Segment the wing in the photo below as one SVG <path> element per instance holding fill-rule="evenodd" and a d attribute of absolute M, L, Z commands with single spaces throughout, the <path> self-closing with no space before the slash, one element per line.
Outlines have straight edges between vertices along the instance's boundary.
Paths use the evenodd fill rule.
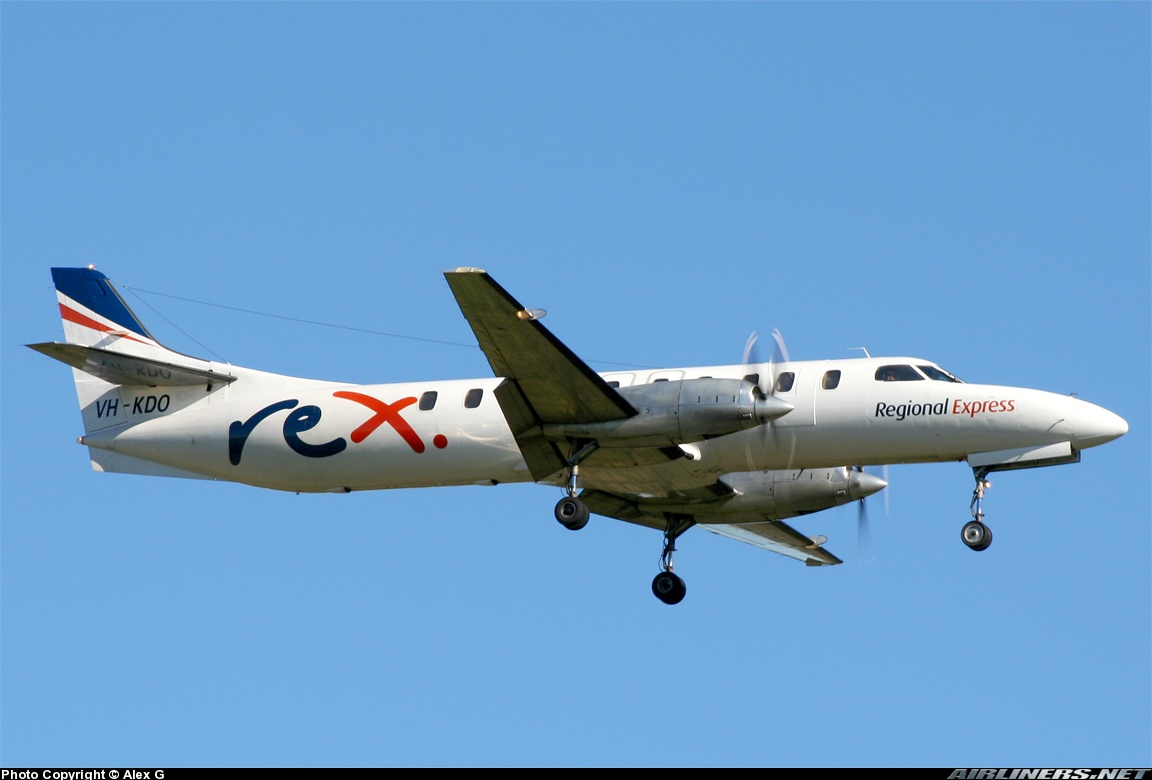
<path fill-rule="evenodd" d="M 824 536 L 807 537 L 782 521 L 761 521 L 748 523 L 703 523 L 699 526 L 713 533 L 757 546 L 801 561 L 810 566 L 832 565 L 841 564 L 842 560 L 822 548 L 823 543 L 828 540 Z"/>
<path fill-rule="evenodd" d="M 462 312 L 472 328 L 496 376 L 508 378 L 518 385 L 526 401 L 541 420 L 558 423 L 586 423 L 614 420 L 634 416 L 638 411 L 535 319 L 536 314 L 527 310 L 485 272 L 479 269 L 462 268 L 445 274 Z"/>
<path fill-rule="evenodd" d="M 638 411 L 537 320 L 537 314 L 526 309 L 482 269 L 461 268 L 444 272 L 449 285 L 495 375 L 506 379 L 495 394 L 535 481 L 543 481 L 566 466 L 566 459 L 556 444 L 544 438 L 540 426 L 550 423 L 595 423 L 634 417 Z M 682 453 L 673 448 L 646 448 L 594 455 L 601 467 L 629 464 L 646 465 L 679 457 Z"/>
<path fill-rule="evenodd" d="M 700 527 L 715 534 L 738 540 L 803 562 L 809 566 L 832 565 L 840 564 L 843 560 L 821 548 L 827 540 L 824 536 L 808 537 L 782 521 L 769 519 L 763 513 L 754 513 L 726 515 L 717 511 L 733 490 L 720 480 L 715 485 L 693 491 L 691 496 L 684 496 L 684 500 L 697 502 L 683 506 Z M 633 497 L 600 490 L 585 490 L 580 497 L 592 512 L 663 531 L 667 522 L 659 502 L 643 502 Z"/>
<path fill-rule="evenodd" d="M 496 376 L 506 379 L 494 392 L 535 481 L 554 479 L 568 464 L 557 444 L 544 437 L 542 426 L 551 423 L 584 424 L 620 420 L 635 416 L 638 411 L 538 321 L 538 313 L 526 309 L 482 269 L 460 268 L 445 272 L 446 279 Z M 762 513 L 724 513 L 721 508 L 736 491 L 675 447 L 601 448 L 582 460 L 582 498 L 589 511 L 664 531 L 670 515 L 689 517 L 706 529 L 814 565 L 838 564 L 842 561 L 819 547 L 826 539 L 806 537 L 789 526 Z"/>

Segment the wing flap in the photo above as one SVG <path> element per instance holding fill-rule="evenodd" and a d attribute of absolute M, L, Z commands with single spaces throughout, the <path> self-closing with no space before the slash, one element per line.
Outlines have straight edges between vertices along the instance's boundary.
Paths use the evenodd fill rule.
<path fill-rule="evenodd" d="M 531 406 L 516 383 L 511 381 L 504 381 L 496 389 L 494 393 L 534 481 L 543 482 L 566 466 L 566 460 L 556 445 L 544 437 L 538 420 Z"/>
<path fill-rule="evenodd" d="M 690 513 L 698 526 L 708 531 L 804 562 L 807 566 L 833 565 L 840 564 L 843 560 L 821 548 L 827 538 L 806 536 L 784 522 L 764 519 L 762 515 L 731 515 L 707 514 L 707 503 L 701 503 L 698 511 Z M 634 498 L 600 490 L 585 490 L 580 498 L 594 513 L 663 531 L 667 524 L 658 503 L 650 506 Z M 717 489 L 715 502 L 724 501 L 723 490 Z M 681 511 L 676 514 L 688 514 Z"/>
<path fill-rule="evenodd" d="M 823 537 L 809 538 L 781 521 L 760 521 L 749 523 L 700 523 L 699 526 L 710 532 L 746 543 L 799 560 L 810 566 L 842 564 L 842 560 L 823 549 L 821 545 L 827 540 Z"/>

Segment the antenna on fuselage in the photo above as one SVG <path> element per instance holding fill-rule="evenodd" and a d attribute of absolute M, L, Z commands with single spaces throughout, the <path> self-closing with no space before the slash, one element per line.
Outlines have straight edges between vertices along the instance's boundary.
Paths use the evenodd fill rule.
<path fill-rule="evenodd" d="M 858 349 L 858 350 L 862 350 L 866 356 L 866 357 L 871 358 L 871 356 L 868 351 L 865 347 L 861 346 L 862 347 L 857 347 L 849 348 L 849 350 Z"/>

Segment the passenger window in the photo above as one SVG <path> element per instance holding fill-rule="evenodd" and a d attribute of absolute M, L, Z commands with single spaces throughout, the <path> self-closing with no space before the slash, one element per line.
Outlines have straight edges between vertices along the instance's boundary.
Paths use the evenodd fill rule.
<path fill-rule="evenodd" d="M 602 375 L 608 385 L 615 388 L 632 386 L 635 380 L 635 374 L 613 373 L 614 374 Z"/>
<path fill-rule="evenodd" d="M 438 395 L 437 391 L 429 391 L 422 394 L 419 401 L 418 406 L 419 410 L 425 411 L 433 409 L 436 403 Z"/>
<path fill-rule="evenodd" d="M 475 408 L 479 406 L 481 402 L 483 393 L 483 389 L 472 389 L 467 392 L 464 401 L 465 408 Z"/>
<path fill-rule="evenodd" d="M 889 365 L 880 367 L 875 374 L 875 379 L 879 381 L 923 381 L 924 377 L 917 372 L 912 366 L 906 365 Z"/>
<path fill-rule="evenodd" d="M 665 382 L 669 381 L 668 378 L 664 377 L 660 377 L 653 380 L 653 383 Z"/>
<path fill-rule="evenodd" d="M 822 389 L 834 389 L 838 386 L 841 375 L 841 370 L 830 370 L 825 373 L 822 382 Z"/>
<path fill-rule="evenodd" d="M 791 390 L 793 386 L 795 377 L 794 372 L 782 372 L 776 380 L 775 389 L 778 392 L 787 392 Z"/>
<path fill-rule="evenodd" d="M 755 385 L 759 385 L 760 378 L 758 373 L 755 373 L 744 376 L 743 379 L 745 381 L 751 383 Z"/>

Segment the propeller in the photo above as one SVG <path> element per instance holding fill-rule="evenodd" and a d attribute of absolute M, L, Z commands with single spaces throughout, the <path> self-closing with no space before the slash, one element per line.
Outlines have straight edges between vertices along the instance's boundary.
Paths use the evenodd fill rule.
<path fill-rule="evenodd" d="M 792 409 L 791 405 L 776 397 L 777 378 L 776 369 L 778 364 L 790 362 L 790 355 L 780 330 L 772 329 L 771 355 L 767 361 L 763 361 L 759 353 L 759 338 L 756 332 L 751 333 L 745 345 L 743 356 L 746 376 L 756 375 L 758 388 L 761 394 L 770 401 L 780 405 L 780 409 L 774 409 L 770 422 L 761 426 L 762 436 L 766 439 L 771 436 L 777 444 L 775 420 Z M 861 556 L 866 552 L 868 557 L 866 562 L 871 562 L 871 531 L 868 513 L 868 497 L 886 488 L 888 484 L 888 468 L 885 464 L 882 468 L 882 476 L 865 471 L 863 466 L 849 467 L 849 494 L 858 504 L 857 530 L 858 534 L 858 546 Z M 888 493 L 884 495 L 884 512 L 888 513 Z M 747 453 L 751 470 L 753 462 L 750 449 Z"/>
<path fill-rule="evenodd" d="M 775 394 L 775 365 L 781 362 L 788 362 L 790 358 L 782 335 L 778 328 L 772 330 L 772 351 L 768 361 L 763 361 L 760 356 L 759 339 L 757 332 L 751 332 L 744 349 L 743 362 L 749 375 L 754 374 L 758 376 L 758 386 L 764 395 L 769 396 Z"/>
<path fill-rule="evenodd" d="M 760 367 L 763 362 L 760 358 L 758 343 L 758 336 L 756 332 L 752 332 L 749 337 L 744 348 L 743 357 L 742 361 L 745 367 L 746 376 L 756 375 L 757 380 L 756 384 L 763 393 L 765 390 Z"/>
<path fill-rule="evenodd" d="M 888 484 L 888 468 L 885 464 L 882 468 L 882 477 L 868 472 L 861 466 L 852 467 L 849 474 L 850 484 L 850 494 L 857 500 L 858 508 L 857 520 L 858 554 L 862 562 L 869 563 L 873 560 L 871 532 L 867 497 L 884 489 Z M 884 493 L 884 509 L 886 516 L 889 510 L 888 493 Z"/>
<path fill-rule="evenodd" d="M 768 361 L 763 361 L 759 353 L 759 337 L 755 331 L 749 337 L 744 348 L 743 359 L 746 378 L 755 375 L 760 398 L 757 402 L 757 416 L 763 424 L 760 428 L 762 437 L 775 436 L 774 421 L 792 410 L 793 406 L 782 399 L 776 397 L 776 364 L 790 360 L 782 335 L 778 329 L 772 331 L 772 352 Z M 750 445 L 747 451 L 750 471 L 754 466 Z"/>

